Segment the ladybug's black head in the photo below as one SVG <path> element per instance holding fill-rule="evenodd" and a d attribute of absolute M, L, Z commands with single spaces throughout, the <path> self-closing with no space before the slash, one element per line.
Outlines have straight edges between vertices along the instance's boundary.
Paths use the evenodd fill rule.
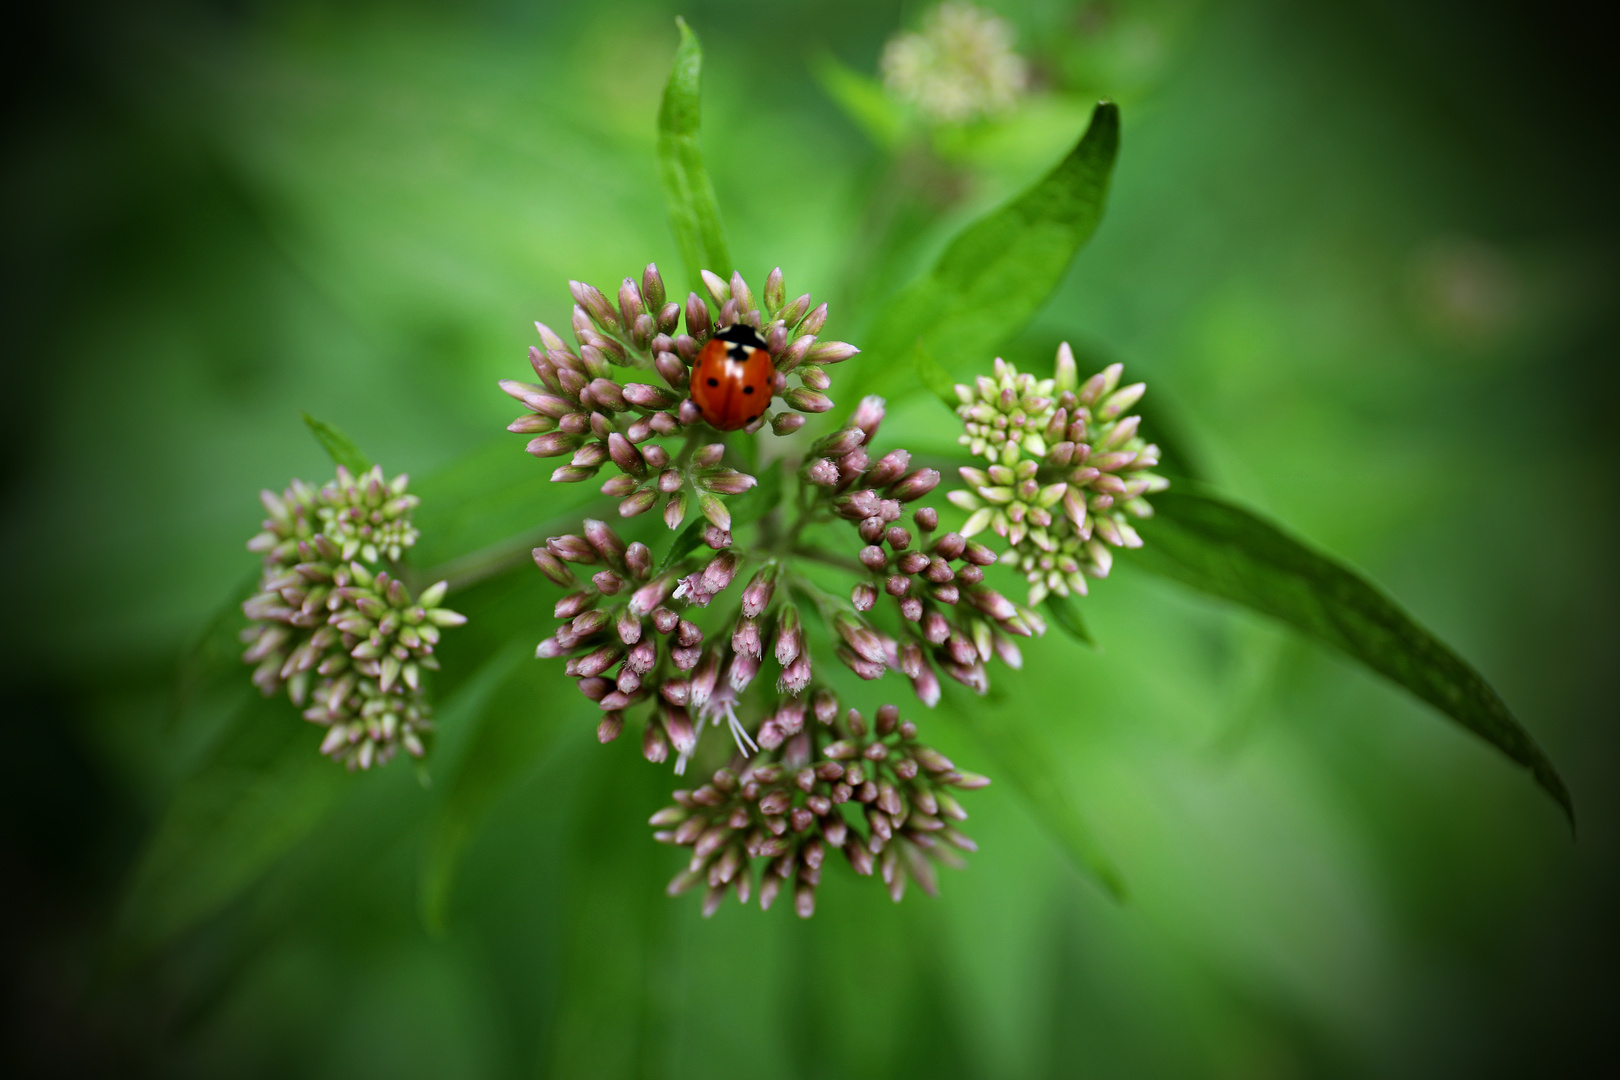
<path fill-rule="evenodd" d="M 739 322 L 716 332 L 715 338 L 726 342 L 758 348 L 765 348 L 767 343 L 753 327 L 745 323 Z"/>

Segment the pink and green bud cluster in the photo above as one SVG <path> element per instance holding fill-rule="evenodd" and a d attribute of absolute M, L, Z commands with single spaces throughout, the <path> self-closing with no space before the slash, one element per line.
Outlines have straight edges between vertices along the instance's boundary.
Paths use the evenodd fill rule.
<path fill-rule="evenodd" d="M 1149 471 L 1158 464 L 1159 450 L 1138 434 L 1140 417 L 1126 413 L 1145 393 L 1145 383 L 1118 386 L 1123 367 L 1115 363 L 1080 384 L 1072 351 L 1066 342 L 1059 347 L 1054 379 L 1036 380 L 997 357 L 992 374 L 956 388 L 964 431 L 958 442 L 991 461 L 987 468 L 965 467 L 958 470 L 967 487 L 950 492 L 949 501 L 970 513 L 961 534 L 971 537 L 989 528 L 1012 545 L 1001 561 L 1026 577 L 1032 607 L 1049 595 L 1086 594 L 1086 577 L 1106 578 L 1112 565 L 1112 548 L 1140 546 L 1142 542 L 1128 518 L 1146 518 L 1153 512 L 1145 496 L 1168 487 L 1168 481 Z"/>
<path fill-rule="evenodd" d="M 788 300 L 780 267 L 772 271 L 758 297 L 738 272 L 728 280 L 704 270 L 703 281 L 713 307 L 695 292 L 683 304 L 668 298 L 657 266 L 649 263 L 639 280 L 626 276 L 613 299 L 589 284 L 571 281 L 573 347 L 544 324 L 536 323 L 543 345 L 530 348 L 530 362 L 539 383 L 503 379 L 499 386 L 528 409 L 507 430 L 530 436 L 526 451 L 539 457 L 570 456 L 552 475 L 554 482 L 579 482 L 591 479 L 608 463 L 618 471 L 601 485 L 604 493 L 618 500 L 618 514 L 628 518 L 659 508 L 668 527 L 676 530 L 694 507 L 724 528 L 721 496 L 745 490 L 754 478 L 695 452 L 690 433 L 709 430 L 689 393 L 690 368 L 703 344 L 718 330 L 741 323 L 759 330 L 776 367 L 771 403 L 779 398 L 786 409 L 765 411 L 749 432 L 768 425 L 775 434 L 788 435 L 803 425 L 807 416 L 831 410 L 826 368 L 857 353 L 848 343 L 817 341 L 828 315 L 825 303 L 812 308 L 809 293 Z M 676 436 L 686 437 L 674 451 L 657 440 Z"/>
<path fill-rule="evenodd" d="M 856 557 L 867 574 L 851 588 L 850 605 L 860 619 L 882 602 L 891 603 L 900 616 L 898 637 L 891 637 L 837 612 L 828 616 L 842 640 L 837 656 L 863 678 L 877 678 L 890 668 L 901 670 L 922 702 L 931 707 L 940 699 L 939 671 L 981 694 L 989 688 L 985 663 L 995 655 L 1016 669 L 1022 658 L 1012 638 L 1043 634 L 1046 624 L 1034 611 L 1018 606 L 984 584 L 985 568 L 998 560 L 991 550 L 954 532 L 937 535 L 938 514 L 931 506 L 917 509 L 908 528 L 902 520 L 902 506 L 931 491 L 939 483 L 939 472 L 930 468 L 911 469 L 911 454 L 902 448 L 878 456 L 868 449 L 886 411 L 883 400 L 872 396 L 862 401 L 850 425 L 814 445 L 803 472 L 808 482 L 824 489 L 831 512 L 853 523 L 863 544 Z"/>
<path fill-rule="evenodd" d="M 958 770 L 948 758 L 918 740 L 916 726 L 893 705 L 880 706 L 871 725 L 855 708 L 842 712 L 835 694 L 825 689 L 785 707 L 772 719 L 773 735 L 756 754 L 739 753 L 698 789 L 674 791 L 674 804 L 651 816 L 658 841 L 691 849 L 690 861 L 667 887 L 671 896 L 705 885 L 703 916 L 711 916 L 731 892 L 745 905 L 755 893 L 766 910 L 782 892 L 789 891 L 797 915 L 810 918 L 826 859 L 840 855 L 857 875 L 880 878 L 894 902 L 900 902 L 910 880 L 932 896 L 937 893 L 936 863 L 958 868 L 964 864 L 956 851 L 975 851 L 975 844 L 955 827 L 967 817 L 952 791 L 984 787 L 988 779 Z"/>
<path fill-rule="evenodd" d="M 580 364 L 619 355 L 622 366 L 651 365 L 667 388 L 624 386 L 625 411 L 567 421 L 603 446 L 559 470 L 557 481 L 611 462 L 620 471 L 602 487 L 628 519 L 660 503 L 669 528 L 681 527 L 695 501 L 699 516 L 660 561 L 640 523 L 585 519 L 578 532 L 551 537 L 532 553 L 539 569 L 566 592 L 555 603 L 556 631 L 537 645 L 537 658 L 561 661 L 582 695 L 597 706 L 596 735 L 605 744 L 630 731 L 647 759 L 684 775 L 696 761 L 714 783 L 678 795 L 661 838 L 693 848 L 693 861 L 672 891 L 707 882 L 711 910 L 728 888 L 768 903 L 785 887 L 808 916 L 825 855 L 840 850 L 860 874 L 880 873 L 897 897 L 909 879 L 934 888 L 933 861 L 968 843 L 953 830 L 961 811 L 944 788 L 981 783 L 919 743 L 891 705 L 879 711 L 874 734 L 853 709 L 841 716 L 824 665 L 841 665 L 868 682 L 897 670 L 928 707 L 941 698 L 941 672 L 982 693 L 991 656 L 1019 663 L 1014 638 L 1043 632 L 1043 622 L 984 584 L 994 552 L 955 533 L 939 536 L 937 510 L 919 503 L 939 486 L 941 474 L 900 447 L 880 452 L 873 443 L 886 414 L 882 398 L 862 399 L 843 427 L 787 444 L 780 475 L 798 482 L 773 506 L 752 505 L 739 526 L 731 500 L 757 486 L 743 464 L 757 458 L 738 443 L 758 436 L 766 421 L 734 435 L 701 424 L 685 391 L 686 368 L 715 328 L 740 322 L 761 331 L 777 369 L 777 390 L 795 411 L 770 418 L 773 433 L 786 435 L 831 406 L 829 366 L 857 353 L 850 344 L 815 342 L 827 312 L 804 297 L 788 302 L 777 270 L 758 300 L 740 276 L 702 275 L 716 314 L 695 294 L 682 307 L 686 333 L 625 337 L 638 292 L 628 280 L 617 302 L 583 286 L 576 288 Z M 578 418 L 600 396 L 590 383 L 567 404 L 573 360 L 550 343 L 536 367 L 545 389 L 507 388 L 532 407 Z M 854 576 L 854 589 L 826 583 L 830 572 Z M 675 432 L 683 437 L 672 451 L 654 437 Z M 802 384 L 783 392 L 789 375 Z"/>
<path fill-rule="evenodd" d="M 431 728 L 422 672 L 438 668 L 434 652 L 442 629 L 463 624 L 466 618 L 442 606 L 447 584 L 440 582 L 414 598 L 399 577 L 378 565 L 386 559 L 392 565 L 418 538 L 409 518 L 418 500 L 406 492 L 406 475 L 386 483 L 379 467 L 356 478 L 340 465 L 335 481 L 318 490 L 296 480 L 280 495 L 264 490 L 260 498 L 269 515 L 248 547 L 264 557 L 258 592 L 242 604 L 251 625 L 243 630 L 244 662 L 255 665 L 253 681 L 267 697 L 284 688 L 307 719 L 329 729 L 320 751 L 358 770 L 388 762 L 401 747 L 418 759 L 426 753 L 424 738 Z"/>

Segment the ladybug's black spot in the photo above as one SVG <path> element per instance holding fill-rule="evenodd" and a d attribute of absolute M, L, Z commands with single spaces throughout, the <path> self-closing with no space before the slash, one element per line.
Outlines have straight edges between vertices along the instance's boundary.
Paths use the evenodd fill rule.
<path fill-rule="evenodd" d="M 752 385 L 748 385 L 744 387 L 744 394 L 751 394 L 755 393 L 756 388 Z"/>
<path fill-rule="evenodd" d="M 712 377 L 707 378 L 707 384 L 711 387 L 719 387 L 719 382 L 718 378 Z"/>

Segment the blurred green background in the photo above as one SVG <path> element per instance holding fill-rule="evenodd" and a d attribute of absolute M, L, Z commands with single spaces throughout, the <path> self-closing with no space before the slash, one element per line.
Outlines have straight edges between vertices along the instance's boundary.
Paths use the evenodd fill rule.
<path fill-rule="evenodd" d="M 997 2 L 1036 67 L 1037 91 L 1013 119 L 894 155 L 878 146 L 823 88 L 828 56 L 870 77 L 885 38 L 922 14 L 914 3 L 603 3 L 593 5 L 156 3 L 17 13 L 7 39 L 4 183 L 8 420 L 0 431 L 7 606 L 3 655 L 5 1062 L 12 1075 L 366 1076 L 1198 1077 L 1596 1075 L 1616 1066 L 1616 838 L 1615 203 L 1603 39 L 1581 9 L 1377 1 Z M 651 259 L 679 274 L 657 184 L 653 122 L 680 12 L 706 41 L 704 143 L 740 268 L 757 282 L 772 265 L 834 305 L 829 333 L 843 337 L 965 222 L 1033 179 L 1073 141 L 1098 95 L 1122 102 L 1126 133 L 1107 218 L 1055 297 L 1007 355 L 1040 368 L 1063 337 L 1145 379 L 1218 484 L 1363 568 L 1484 671 L 1565 773 L 1581 816 L 1578 842 L 1522 771 L 1404 695 L 1266 624 L 1123 568 L 1085 603 L 1100 650 L 1044 640 L 986 708 L 1045 716 L 1058 768 L 1132 891 L 1121 905 L 1090 885 L 1005 782 L 972 797 L 972 865 L 900 906 L 844 872 L 828 874 L 813 921 L 729 905 L 710 921 L 660 889 L 682 860 L 643 826 L 670 784 L 625 741 L 599 749 L 587 711 L 522 658 L 550 626 L 548 593 L 531 581 L 508 604 L 516 651 L 469 627 L 461 659 L 493 706 L 447 701 L 429 788 L 403 763 L 369 776 L 300 772 L 305 810 L 270 822 L 298 841 L 235 891 L 236 847 L 157 897 L 130 893 L 136 865 L 177 790 L 206 763 L 249 786 L 296 782 L 253 771 L 255 739 L 319 741 L 285 706 L 175 708 L 177 658 L 252 571 L 257 488 L 330 473 L 298 410 L 336 422 L 386 466 L 453 495 L 447 464 L 472 452 L 511 462 L 513 533 L 555 517 L 543 465 L 524 458 L 494 380 L 522 374 L 534 318 L 566 326 L 568 277 L 608 286 Z M 418 880 L 443 829 L 466 841 L 439 933 L 419 916 Z M 483 816 L 444 823 L 443 794 L 478 764 L 511 774 Z M 984 750 L 945 716 L 918 717 L 956 759 L 990 771 Z M 898 409 L 889 436 L 938 434 L 947 417 L 922 401 Z M 466 760 L 473 714 L 508 724 L 494 758 Z"/>

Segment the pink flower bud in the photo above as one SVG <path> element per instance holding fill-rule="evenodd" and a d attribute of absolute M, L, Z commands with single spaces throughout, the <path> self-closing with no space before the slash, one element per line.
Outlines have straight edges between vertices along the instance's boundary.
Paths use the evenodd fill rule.
<path fill-rule="evenodd" d="M 670 741 L 677 753 L 688 755 L 695 749 L 697 736 L 689 716 L 685 709 L 667 704 L 661 710 L 661 721 Z"/>
<path fill-rule="evenodd" d="M 583 523 L 585 538 L 600 557 L 614 567 L 623 567 L 626 549 L 624 543 L 605 521 L 586 518 Z"/>
<path fill-rule="evenodd" d="M 796 696 L 804 691 L 812 677 L 812 662 L 808 652 L 801 652 L 788 664 L 784 667 L 777 686 L 782 692 Z"/>
<path fill-rule="evenodd" d="M 777 370 L 785 373 L 792 371 L 802 363 L 815 342 L 815 334 L 804 334 L 789 344 L 778 353 L 774 354 Z"/>
<path fill-rule="evenodd" d="M 742 615 L 751 620 L 761 614 L 770 603 L 775 588 L 775 577 L 774 568 L 767 567 L 758 571 L 742 594 L 741 603 Z"/>
<path fill-rule="evenodd" d="M 799 387 L 786 390 L 781 396 L 789 407 L 800 412 L 818 414 L 830 411 L 835 403 L 824 393 Z"/>
<path fill-rule="evenodd" d="M 837 484 L 839 477 L 839 470 L 832 460 L 824 458 L 811 462 L 805 469 L 805 478 L 812 484 L 823 487 L 832 487 Z"/>
<path fill-rule="evenodd" d="M 642 751 L 647 761 L 658 765 L 666 760 L 670 749 L 668 740 L 662 727 L 657 723 L 649 722 L 643 732 Z"/>
<path fill-rule="evenodd" d="M 581 444 L 581 435 L 558 430 L 545 433 L 530 441 L 525 448 L 525 452 L 538 457 L 553 457 L 572 451 Z"/>
<path fill-rule="evenodd" d="M 564 563 L 544 548 L 537 548 L 533 549 L 533 557 L 539 569 L 551 580 L 557 584 L 566 587 L 572 586 L 575 582 L 574 576 Z"/>
<path fill-rule="evenodd" d="M 636 516 L 649 510 L 657 503 L 658 493 L 650 489 L 640 491 L 621 501 L 618 507 L 619 516 L 626 518 Z"/>
<path fill-rule="evenodd" d="M 819 343 L 810 348 L 805 358 L 807 362 L 815 364 L 834 364 L 846 360 L 860 352 L 855 346 L 845 342 L 832 341 Z"/>
<path fill-rule="evenodd" d="M 772 417 L 771 426 L 774 433 L 779 436 L 787 435 L 797 430 L 803 426 L 807 419 L 804 415 L 790 412 L 781 412 Z"/>
<path fill-rule="evenodd" d="M 937 470 L 924 468 L 915 471 L 894 484 L 889 493 L 895 500 L 903 503 L 917 499 L 930 492 L 939 484 L 941 477 Z"/>
<path fill-rule="evenodd" d="M 638 616 L 646 614 L 659 605 L 668 597 L 674 586 L 674 579 L 672 574 L 665 574 L 654 578 L 635 592 L 629 602 L 629 609 Z"/>

